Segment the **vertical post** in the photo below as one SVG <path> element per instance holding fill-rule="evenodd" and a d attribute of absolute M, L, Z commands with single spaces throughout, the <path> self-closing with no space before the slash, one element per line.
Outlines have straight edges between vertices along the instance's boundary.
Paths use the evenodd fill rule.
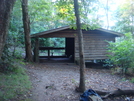
<path fill-rule="evenodd" d="M 48 49 L 48 60 L 50 60 L 50 49 Z"/>
<path fill-rule="evenodd" d="M 35 62 L 38 63 L 39 61 L 39 38 L 37 36 L 35 39 L 35 45 L 34 52 Z"/>

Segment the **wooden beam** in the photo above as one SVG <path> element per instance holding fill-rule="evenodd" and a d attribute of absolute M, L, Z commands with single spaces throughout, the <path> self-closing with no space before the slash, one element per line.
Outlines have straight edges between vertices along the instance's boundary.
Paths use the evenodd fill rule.
<path fill-rule="evenodd" d="M 35 62 L 38 63 L 39 63 L 39 38 L 37 36 L 35 39 L 35 43 L 34 54 Z"/>

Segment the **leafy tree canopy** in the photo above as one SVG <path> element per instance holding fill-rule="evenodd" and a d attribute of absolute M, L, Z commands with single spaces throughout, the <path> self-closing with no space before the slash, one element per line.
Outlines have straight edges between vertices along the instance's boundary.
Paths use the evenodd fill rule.
<path fill-rule="evenodd" d="M 91 29 L 93 29 L 101 26 L 101 21 L 98 17 L 97 13 L 98 5 L 97 7 L 98 3 L 97 0 L 79 0 L 80 10 L 81 24 L 82 22 L 82 29 L 87 29 L 87 27 Z M 75 29 L 77 27 L 73 26 L 75 25 L 76 17 L 75 19 L 74 10 L 73 1 L 71 0 L 57 0 L 57 3 L 56 1 L 55 5 L 57 9 L 58 14 L 57 14 L 59 18 L 64 20 L 68 22 L 68 25 L 72 25 Z"/>
<path fill-rule="evenodd" d="M 133 0 L 124 0 L 124 2 L 123 2 L 119 5 L 117 10 L 115 14 L 115 16 L 116 14 L 115 19 L 117 19 L 115 26 L 114 28 L 113 26 L 113 29 L 120 32 L 125 33 L 131 32 L 133 35 L 134 29 L 134 4 Z"/>

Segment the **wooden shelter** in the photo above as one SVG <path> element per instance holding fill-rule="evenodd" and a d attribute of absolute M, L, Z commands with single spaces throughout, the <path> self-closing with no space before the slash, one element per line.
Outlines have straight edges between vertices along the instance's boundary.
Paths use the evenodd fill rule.
<path fill-rule="evenodd" d="M 121 34 L 117 32 L 108 30 L 101 28 L 93 30 L 82 30 L 83 34 L 84 46 L 84 51 L 85 61 L 98 60 L 98 59 L 103 60 L 101 59 L 106 59 L 108 58 L 106 54 L 107 54 L 107 50 L 106 48 L 108 44 L 107 40 L 108 41 L 115 41 L 115 37 L 117 37 L 121 36 Z M 34 34 L 31 35 L 32 38 L 36 38 L 35 56 L 35 60 L 38 61 L 38 55 L 39 49 L 42 50 L 48 50 L 48 55 L 49 59 L 50 57 L 50 52 L 49 50 L 58 49 L 60 49 L 61 48 L 50 47 L 39 47 L 38 42 L 38 38 L 52 38 L 56 37 L 65 38 L 65 47 L 62 47 L 61 49 L 65 49 L 65 53 L 67 57 L 68 57 L 72 56 L 73 60 L 77 62 L 78 62 L 79 58 L 79 49 L 78 42 L 77 31 L 73 29 L 72 29 L 68 26 L 64 27 L 62 27 L 46 31 Z"/>

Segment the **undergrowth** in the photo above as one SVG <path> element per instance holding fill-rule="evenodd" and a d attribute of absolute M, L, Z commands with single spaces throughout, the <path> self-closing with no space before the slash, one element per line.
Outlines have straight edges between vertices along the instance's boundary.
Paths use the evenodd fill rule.
<path fill-rule="evenodd" d="M 31 82 L 29 81 L 29 77 L 26 73 L 25 69 L 21 66 L 18 64 L 17 63 L 15 68 L 18 68 L 14 71 L 16 72 L 4 73 L 0 73 L 0 101 L 8 101 L 12 99 L 14 100 L 12 101 L 17 101 L 16 100 L 17 99 L 21 99 L 21 96 L 24 99 L 24 98 L 26 99 L 26 96 L 24 97 L 25 94 L 28 93 L 31 88 Z M 28 101 L 30 100 L 22 100 L 21 101 Z M 18 101 L 20 101 L 20 100 L 17 100 Z"/>
<path fill-rule="evenodd" d="M 134 78 L 131 78 L 130 82 L 134 83 Z"/>

